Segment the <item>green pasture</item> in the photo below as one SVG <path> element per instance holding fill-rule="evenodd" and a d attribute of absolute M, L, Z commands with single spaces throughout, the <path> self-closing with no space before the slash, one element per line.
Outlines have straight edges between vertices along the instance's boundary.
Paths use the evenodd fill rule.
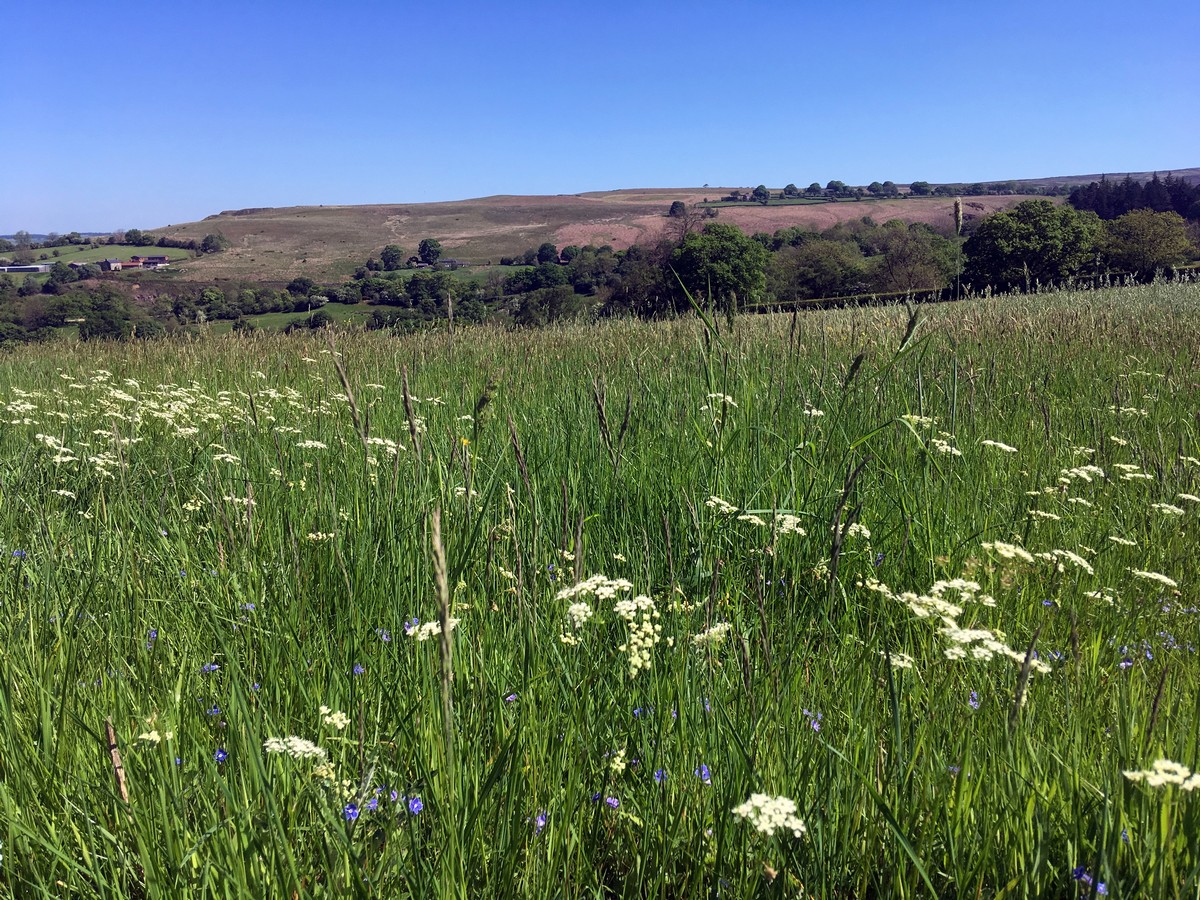
<path fill-rule="evenodd" d="M 1179 283 L 934 305 L 643 323 L 623 320 L 516 332 L 484 327 L 403 336 L 352 331 L 18 347 L 0 358 L 0 646 L 0 897 L 69 897 L 1195 897 L 1200 889 L 1200 591 L 1195 562 L 1200 546 L 1200 284 Z"/>

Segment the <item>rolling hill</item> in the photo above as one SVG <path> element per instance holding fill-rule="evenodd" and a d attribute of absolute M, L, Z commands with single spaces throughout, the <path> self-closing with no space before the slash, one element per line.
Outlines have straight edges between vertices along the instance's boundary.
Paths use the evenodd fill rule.
<path fill-rule="evenodd" d="M 493 263 L 549 240 L 559 246 L 607 243 L 618 249 L 657 239 L 668 225 L 667 210 L 676 199 L 691 204 L 721 197 L 731 188 L 633 189 L 551 196 L 501 195 L 476 199 L 431 203 L 263 208 L 224 211 L 201 221 L 153 229 L 155 234 L 200 240 L 207 233 L 220 232 L 231 242 L 227 251 L 183 263 L 179 277 L 201 279 L 286 280 L 301 275 L 328 282 L 341 281 L 387 244 L 397 244 L 412 254 L 421 238 L 432 237 L 443 243 L 444 255 L 475 264 Z M 742 204 L 720 208 L 718 221 L 732 223 L 750 233 L 799 225 L 818 230 L 867 215 L 879 222 L 897 219 L 949 226 L 953 216 L 950 197 L 900 197 L 789 205 Z M 1029 197 L 1018 195 L 963 197 L 968 219 L 1011 207 Z M 1085 184 L 1101 176 L 1079 175 L 1014 182 L 1019 185 Z M 1176 171 L 1176 176 L 1200 180 L 1199 168 Z"/>

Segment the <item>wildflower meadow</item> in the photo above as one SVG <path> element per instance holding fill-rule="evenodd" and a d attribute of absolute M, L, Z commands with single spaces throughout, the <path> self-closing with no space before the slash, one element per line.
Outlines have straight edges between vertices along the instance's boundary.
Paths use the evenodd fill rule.
<path fill-rule="evenodd" d="M 1196 897 L 1200 889 L 1200 402 L 1200 285 L 1187 283 L 991 299 L 926 307 L 568 325 L 527 332 L 480 328 L 400 336 L 352 331 L 20 348 L 0 358 L 0 897 Z"/>

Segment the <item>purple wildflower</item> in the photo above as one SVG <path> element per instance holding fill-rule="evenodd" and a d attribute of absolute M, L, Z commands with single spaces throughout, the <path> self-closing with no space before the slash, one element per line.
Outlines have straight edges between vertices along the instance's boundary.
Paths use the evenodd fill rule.
<path fill-rule="evenodd" d="M 346 821 L 353 821 L 358 819 L 360 814 L 359 807 L 352 803 L 346 805 L 343 811 L 343 814 Z"/>
<path fill-rule="evenodd" d="M 226 761 L 228 757 L 227 751 L 223 748 L 218 748 L 214 754 L 214 758 L 217 763 L 222 763 Z"/>
<path fill-rule="evenodd" d="M 424 806 L 420 796 L 415 796 L 408 801 L 408 810 L 413 815 L 418 815 L 423 810 Z"/>
<path fill-rule="evenodd" d="M 700 778 L 703 783 L 707 785 L 711 784 L 711 774 L 707 764 L 701 763 L 694 771 L 696 777 Z"/>

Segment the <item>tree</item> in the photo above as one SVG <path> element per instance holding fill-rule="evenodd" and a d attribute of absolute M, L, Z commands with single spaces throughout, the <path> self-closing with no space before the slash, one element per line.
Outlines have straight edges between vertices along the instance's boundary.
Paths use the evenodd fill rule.
<path fill-rule="evenodd" d="M 785 198 L 791 198 L 800 196 L 800 191 L 795 184 L 790 183 L 784 187 L 782 193 Z"/>
<path fill-rule="evenodd" d="M 1197 251 L 1189 233 L 1186 221 L 1175 212 L 1156 212 L 1150 209 L 1137 209 L 1106 223 L 1103 241 L 1104 254 L 1110 267 L 1122 271 L 1149 273 L 1185 262 Z"/>
<path fill-rule="evenodd" d="M 1092 213 L 1081 213 L 1069 206 L 1056 206 L 1048 200 L 1025 200 L 1011 210 L 992 215 L 982 221 L 964 246 L 967 260 L 962 279 L 979 291 L 989 285 L 995 290 L 1030 289 L 1036 284 L 1052 284 L 1081 273 L 1095 260 L 1102 229 L 1099 219 Z"/>
<path fill-rule="evenodd" d="M 928 181 L 915 181 L 910 186 L 910 192 L 916 196 L 926 196 L 932 194 L 932 187 Z"/>
<path fill-rule="evenodd" d="M 867 191 L 873 195 L 877 195 L 881 193 L 883 189 L 883 185 L 877 181 L 872 181 L 867 187 Z"/>
<path fill-rule="evenodd" d="M 421 240 L 418 246 L 418 256 L 422 262 L 429 265 L 433 265 L 440 258 L 442 251 L 442 246 L 438 240 L 430 238 L 426 238 Z"/>
<path fill-rule="evenodd" d="M 840 195 L 846 193 L 847 189 L 847 185 L 843 182 L 839 180 L 832 180 L 827 183 L 825 190 L 834 195 Z"/>
<path fill-rule="evenodd" d="M 735 226 L 713 223 L 705 226 L 702 232 L 685 235 L 681 245 L 672 253 L 672 264 L 681 282 L 694 299 L 706 298 L 713 307 L 727 308 L 735 299 L 739 305 L 763 300 L 766 283 L 765 273 L 769 252 Z"/>
<path fill-rule="evenodd" d="M 205 235 L 199 247 L 201 253 L 208 254 L 219 252 L 229 246 L 228 240 L 219 232 Z"/>
<path fill-rule="evenodd" d="M 286 290 L 294 296 L 307 297 L 310 295 L 315 287 L 315 282 L 311 279 L 305 276 L 300 276 L 295 278 L 287 285 Z"/>
<path fill-rule="evenodd" d="M 760 184 L 753 190 L 751 195 L 753 200 L 766 205 L 770 198 L 770 192 L 765 186 Z"/>
<path fill-rule="evenodd" d="M 808 196 L 813 197 L 821 196 L 824 191 L 820 184 L 816 182 L 813 182 L 806 188 L 805 192 Z"/>
<path fill-rule="evenodd" d="M 879 290 L 887 292 L 926 290 L 940 290 L 950 283 L 957 271 L 959 251 L 956 243 L 935 233 L 929 226 L 919 224 L 907 225 L 897 219 L 883 225 L 882 254 L 872 280 Z"/>
<path fill-rule="evenodd" d="M 544 242 L 538 247 L 536 259 L 539 264 L 558 262 L 559 256 L 557 246 L 550 242 Z"/>
<path fill-rule="evenodd" d="M 668 212 L 668 216 L 674 218 L 678 218 L 682 216 L 686 213 L 687 207 L 685 203 L 681 200 L 677 200 L 672 202 Z"/>
<path fill-rule="evenodd" d="M 395 271 L 402 268 L 406 259 L 403 249 L 394 244 L 389 244 L 381 251 L 380 258 L 382 262 L 383 269 L 387 271 Z"/>
<path fill-rule="evenodd" d="M 787 246 L 771 257 L 767 275 L 769 290 L 773 299 L 782 302 L 822 297 L 829 297 L 860 292 L 865 286 L 866 264 L 860 251 L 854 243 L 816 238 L 794 246 Z"/>

